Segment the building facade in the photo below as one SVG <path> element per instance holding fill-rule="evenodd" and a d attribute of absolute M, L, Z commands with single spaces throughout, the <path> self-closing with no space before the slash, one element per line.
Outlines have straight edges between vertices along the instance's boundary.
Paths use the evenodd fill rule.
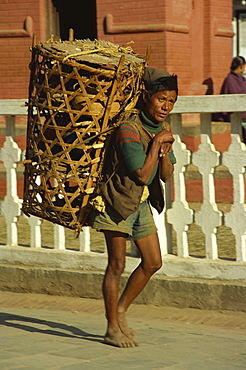
<path fill-rule="evenodd" d="M 0 94 L 0 99 L 28 98 L 30 49 L 34 32 L 38 42 L 45 42 L 52 34 L 58 39 L 68 39 L 69 27 L 74 29 L 75 38 L 80 39 L 86 38 L 107 40 L 117 44 L 123 45 L 133 41 L 132 48 L 142 56 L 146 55 L 147 46 L 151 47 L 149 62 L 150 66 L 168 71 L 179 76 L 180 95 L 191 95 L 218 94 L 223 80 L 228 71 L 233 51 L 233 38 L 235 33 L 233 29 L 233 2 L 229 0 L 155 0 L 144 0 L 140 2 L 132 0 L 35 0 L 11 0 L 0 3 L 0 83 L 2 87 Z"/>

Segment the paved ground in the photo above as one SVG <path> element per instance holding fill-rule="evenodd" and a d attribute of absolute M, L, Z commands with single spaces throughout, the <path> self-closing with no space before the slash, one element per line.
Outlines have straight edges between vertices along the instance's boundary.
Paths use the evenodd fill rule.
<path fill-rule="evenodd" d="M 106 323 L 104 317 L 103 305 L 101 301 L 77 298 L 59 297 L 24 293 L 0 292 L 0 369 L 73 369 L 118 369 L 184 369 L 195 370 L 246 369 L 246 313 L 236 312 L 223 312 L 207 311 L 138 305 L 134 305 L 130 308 L 128 316 L 130 325 L 137 332 L 137 339 L 140 343 L 140 347 L 122 349 L 103 344 L 103 337 Z"/>

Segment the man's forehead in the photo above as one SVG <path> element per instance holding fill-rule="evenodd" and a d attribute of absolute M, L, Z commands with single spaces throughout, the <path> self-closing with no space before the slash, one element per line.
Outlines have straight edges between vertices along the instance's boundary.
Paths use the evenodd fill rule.
<path fill-rule="evenodd" d="M 161 96 L 174 95 L 176 96 L 177 94 L 175 90 L 168 90 L 164 89 L 166 90 L 161 90 L 155 93 L 153 96 Z"/>

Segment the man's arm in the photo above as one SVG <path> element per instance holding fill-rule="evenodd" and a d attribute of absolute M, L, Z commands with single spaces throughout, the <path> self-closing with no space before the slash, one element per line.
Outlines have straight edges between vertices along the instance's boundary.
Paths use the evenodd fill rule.
<path fill-rule="evenodd" d="M 171 179 L 174 169 L 174 165 L 172 164 L 168 155 L 165 155 L 161 157 L 160 162 L 160 178 L 165 182 L 169 181 Z"/>
<path fill-rule="evenodd" d="M 170 131 L 166 130 L 163 130 L 154 136 L 151 147 L 145 159 L 143 166 L 135 171 L 133 172 L 137 178 L 141 183 L 146 184 L 151 176 L 153 172 L 159 157 L 161 162 L 163 157 L 166 157 L 171 151 L 171 146 L 170 142 L 174 141 L 173 137 Z M 170 170 L 168 163 L 165 160 L 164 170 L 167 174 L 167 167 Z"/>
<path fill-rule="evenodd" d="M 168 156 L 172 149 L 173 136 L 169 130 L 163 130 L 159 133 L 154 136 L 150 149 L 147 156 L 143 149 L 143 145 L 140 140 L 139 134 L 136 129 L 127 123 L 123 123 L 120 127 L 117 134 L 116 140 L 119 147 L 123 156 L 125 163 L 130 172 L 133 173 L 138 180 L 142 184 L 148 184 L 151 179 L 154 175 L 154 171 L 156 171 L 158 162 L 161 161 L 162 156 Z M 164 166 L 164 172 L 167 173 L 166 166 Z"/>

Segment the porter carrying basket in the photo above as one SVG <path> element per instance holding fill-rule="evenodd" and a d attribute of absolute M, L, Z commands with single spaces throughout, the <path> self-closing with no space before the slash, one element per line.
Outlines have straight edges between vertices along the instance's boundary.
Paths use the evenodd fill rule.
<path fill-rule="evenodd" d="M 26 160 L 25 159 L 23 212 L 28 215 L 33 215 L 75 230 L 77 235 L 83 226 L 88 224 L 88 204 L 97 191 L 97 185 L 100 181 L 107 139 L 112 130 L 124 120 L 128 119 L 134 108 L 141 92 L 142 81 L 145 65 L 145 60 L 134 53 L 131 47 L 127 46 L 123 47 L 107 42 L 95 40 L 54 41 L 50 40 L 45 43 L 33 44 L 32 51 L 31 69 L 29 92 Z"/>

